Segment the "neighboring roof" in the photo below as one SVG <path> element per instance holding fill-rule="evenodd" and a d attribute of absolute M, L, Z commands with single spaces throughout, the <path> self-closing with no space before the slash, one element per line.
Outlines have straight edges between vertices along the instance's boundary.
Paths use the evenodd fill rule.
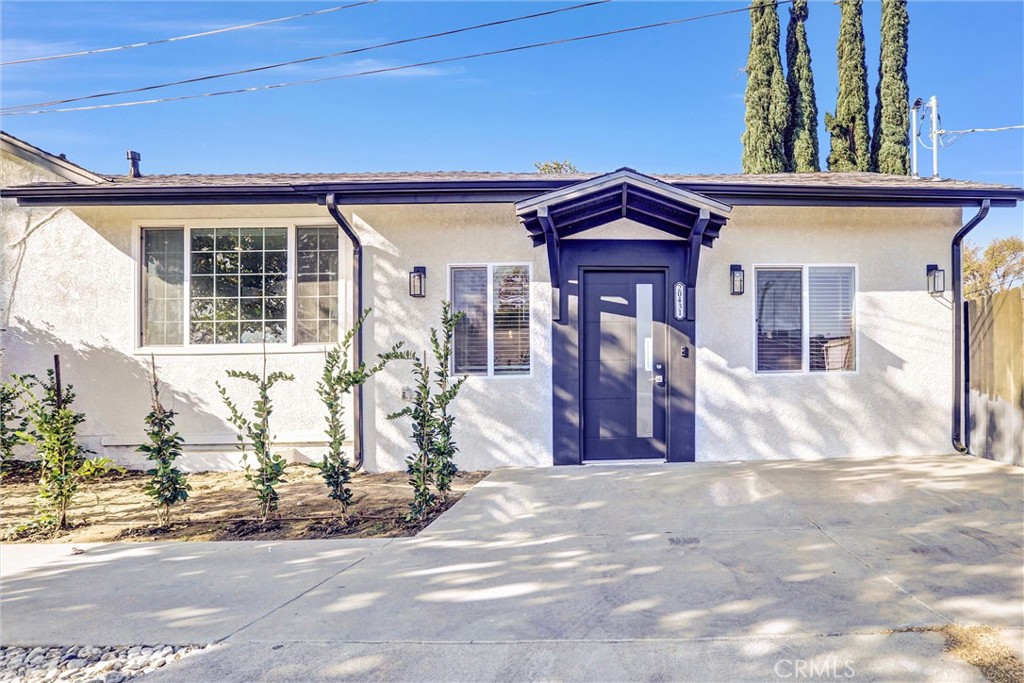
<path fill-rule="evenodd" d="M 46 169 L 76 184 L 94 184 L 106 182 L 105 178 L 67 160 L 64 156 L 52 154 L 3 131 L 0 131 L 0 147 L 26 161 Z"/>
<path fill-rule="evenodd" d="M 596 174 L 559 174 L 472 172 L 338 173 L 203 175 L 181 174 L 107 177 L 106 182 L 86 188 L 56 183 L 44 183 L 5 189 L 5 193 L 25 204 L 123 204 L 306 203 L 323 200 L 325 193 L 334 192 L 340 204 L 383 203 L 516 202 L 593 178 Z M 1024 198 L 1024 189 L 1018 187 L 949 179 L 936 180 L 868 173 L 825 173 L 749 175 L 732 174 L 686 175 L 669 174 L 652 176 L 663 182 L 726 204 L 839 204 L 923 206 L 927 205 L 968 206 L 989 198 L 993 206 L 1012 206 Z"/>

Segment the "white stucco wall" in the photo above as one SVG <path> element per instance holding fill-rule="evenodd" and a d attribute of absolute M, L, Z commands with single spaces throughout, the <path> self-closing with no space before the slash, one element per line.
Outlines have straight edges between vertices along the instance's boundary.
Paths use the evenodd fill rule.
<path fill-rule="evenodd" d="M 714 460 L 950 453 L 949 428 L 951 401 L 951 292 L 936 298 L 926 292 L 926 264 L 935 263 L 949 272 L 949 242 L 960 225 L 960 209 L 797 208 L 737 207 L 713 249 L 702 254 L 698 286 L 697 421 L 697 460 Z M 754 372 L 754 265 L 852 264 L 857 266 L 858 285 L 855 313 L 860 362 L 855 373 L 759 374 Z M 729 264 L 742 264 L 746 274 L 746 294 L 732 297 L 729 288 Z"/>
<path fill-rule="evenodd" d="M 697 460 L 931 453 L 947 453 L 951 374 L 950 297 L 931 297 L 925 289 L 925 265 L 933 262 L 948 270 L 948 240 L 960 224 L 960 210 L 737 207 L 714 248 L 703 252 L 698 290 Z M 141 437 L 148 404 L 148 355 L 136 349 L 137 275 L 134 247 L 139 225 L 195 225 L 207 222 L 334 225 L 326 209 L 314 205 L 25 209 L 4 198 L 0 235 L 3 372 L 45 372 L 55 352 L 61 355 L 65 380 L 77 386 L 78 408 L 88 415 L 82 434 L 88 446 L 125 462 L 141 462 L 133 451 Z M 550 289 L 545 250 L 532 247 L 509 204 L 342 206 L 364 243 L 364 305 L 374 309 L 363 336 L 368 360 L 400 339 L 416 352 L 428 347 L 428 327 L 437 325 L 441 301 L 448 297 L 449 264 L 528 263 L 532 270 L 532 374 L 524 377 L 470 377 L 456 405 L 459 466 L 468 470 L 506 465 L 549 465 L 552 460 Z M 754 373 L 754 264 L 855 264 L 858 269 L 857 317 L 859 364 L 856 373 L 765 375 Z M 180 413 L 178 427 L 189 443 L 186 467 L 230 468 L 239 462 L 231 427 L 213 383 L 229 368 L 258 371 L 262 356 L 257 349 L 239 354 L 163 352 L 156 356 L 168 404 Z M 324 416 L 314 390 L 323 361 L 323 347 L 299 347 L 269 353 L 268 368 L 293 373 L 297 380 L 275 388 L 274 428 L 284 454 L 297 459 L 319 457 Z M 409 364 L 393 364 L 366 387 L 366 467 L 372 470 L 401 469 L 410 450 L 407 421 L 389 422 L 383 416 L 400 408 L 402 388 L 414 385 Z M 56 178 L 5 155 L 1 183 L 7 185 Z M 408 272 L 415 266 L 427 267 L 427 298 L 417 299 L 407 295 Z M 729 295 L 729 265 L 742 263 L 747 275 L 747 294 Z M 608 227 L 621 237 L 650 238 L 650 229 L 618 223 Z M 227 379 L 236 397 L 251 397 L 248 385 Z"/>
<path fill-rule="evenodd" d="M 455 404 L 459 466 L 468 469 L 491 468 L 503 465 L 550 465 L 552 461 L 550 334 L 550 282 L 544 249 L 534 249 L 509 204 L 362 206 L 343 210 L 364 243 L 364 305 L 374 310 L 365 338 L 367 358 L 402 340 L 418 354 L 429 348 L 429 327 L 438 325 L 441 302 L 448 297 L 448 265 L 523 263 L 531 265 L 531 352 L 533 367 L 530 376 L 470 377 Z M 415 384 L 408 363 L 400 371 L 388 372 L 366 390 L 366 407 L 376 407 L 376 425 L 366 424 L 366 452 L 377 469 L 403 468 L 409 442 L 408 421 L 390 422 L 382 417 L 401 408 L 401 389 Z M 426 298 L 408 297 L 408 274 L 415 265 L 427 267 Z"/>
<path fill-rule="evenodd" d="M 138 309 L 136 246 L 139 225 L 156 226 L 261 223 L 335 226 L 325 208 L 312 205 L 264 206 L 170 207 L 154 206 L 25 210 L 5 198 L 0 233 L 3 256 L 3 374 L 30 372 L 43 375 L 57 353 L 61 356 L 63 379 L 76 387 L 76 407 L 88 416 L 80 434 L 87 447 L 131 465 L 145 462 L 133 451 L 143 437 L 143 418 L 148 411 L 149 355 L 135 346 Z M 467 470 L 511 464 L 551 464 L 550 352 L 549 284 L 542 250 L 533 250 L 515 219 L 511 205 L 356 207 L 344 211 L 364 239 L 364 306 L 375 308 L 364 332 L 367 359 L 399 340 L 418 351 L 428 346 L 429 326 L 438 324 L 441 300 L 448 296 L 446 270 L 449 263 L 525 262 L 532 266 L 533 348 L 534 369 L 529 377 L 471 377 L 456 405 L 459 466 Z M 219 378 L 246 407 L 252 398 L 251 384 L 225 378 L 225 369 L 259 371 L 263 359 L 257 346 L 249 353 L 189 353 L 172 349 L 155 351 L 166 405 L 178 411 L 177 427 L 187 443 L 186 469 L 222 469 L 239 465 L 232 428 L 213 381 Z M 296 380 L 275 386 L 273 424 L 280 450 L 291 460 L 315 459 L 322 453 L 323 411 L 315 390 L 324 359 L 322 345 L 270 351 L 267 369 L 293 373 Z M 401 469 L 410 450 L 407 421 L 389 422 L 383 416 L 400 408 L 402 387 L 414 385 L 409 363 L 395 363 L 367 385 L 365 463 L 369 470 Z M 5 157 L 3 185 L 51 180 Z M 428 266 L 427 298 L 408 297 L 408 271 L 414 265 Z M 348 326 L 352 282 L 345 281 L 341 306 Z M 343 271 L 350 274 L 351 250 L 342 238 Z"/>

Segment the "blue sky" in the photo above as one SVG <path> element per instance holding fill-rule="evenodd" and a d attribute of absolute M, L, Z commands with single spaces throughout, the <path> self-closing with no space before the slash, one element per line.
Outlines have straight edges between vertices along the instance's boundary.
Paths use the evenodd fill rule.
<path fill-rule="evenodd" d="M 605 171 L 626 165 L 647 173 L 739 172 L 749 18 L 744 12 L 671 27 L 453 64 L 257 93 L 119 109 L 3 118 L 4 130 L 99 172 L 123 173 L 125 149 L 141 151 L 144 173 L 194 173 L 419 170 L 533 170 L 534 161 L 568 158 L 585 171 Z M 264 27 L 133 50 L 2 68 L 3 105 L 7 106 L 163 82 L 358 47 L 573 4 L 545 2 L 416 2 L 381 0 L 376 4 Z M 910 84 L 912 97 L 938 95 L 945 129 L 1024 124 L 1024 2 L 918 2 L 910 1 Z M 152 40 L 304 12 L 339 4 L 294 2 L 25 2 L 3 1 L 3 60 Z M 297 80 L 423 61 L 742 7 L 743 2 L 615 2 L 531 21 L 342 58 L 149 93 L 142 99 Z M 1024 185 L 1024 131 L 972 134 L 939 153 L 942 176 Z M 808 26 L 820 114 L 834 107 L 839 9 L 831 0 L 812 1 Z M 1024 207 L 995 211 L 974 233 L 976 242 L 1022 233 Z M 871 93 L 877 70 L 880 4 L 867 1 L 864 11 Z M 922 150 L 922 169 L 930 168 L 929 152 Z M 829 146 L 823 133 L 821 155 L 826 158 Z M 780 9 L 783 32 L 789 11 Z"/>

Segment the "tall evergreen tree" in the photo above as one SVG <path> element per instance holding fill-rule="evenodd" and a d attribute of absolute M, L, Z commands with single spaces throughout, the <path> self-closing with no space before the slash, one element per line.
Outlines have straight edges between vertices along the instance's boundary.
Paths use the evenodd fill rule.
<path fill-rule="evenodd" d="M 908 110 L 909 92 L 907 72 L 909 22 L 907 0 L 882 0 L 880 59 L 871 153 L 871 170 L 886 174 L 910 175 L 909 143 L 909 115 Z"/>
<path fill-rule="evenodd" d="M 787 170 L 798 172 L 816 172 L 820 170 L 817 128 L 817 110 L 810 54 L 805 25 L 808 15 L 808 0 L 796 0 L 791 7 L 786 39 L 787 81 L 789 95 L 790 115 L 785 137 Z"/>
<path fill-rule="evenodd" d="M 745 129 L 743 136 L 742 169 L 744 173 L 778 173 L 786 170 L 785 144 L 785 132 L 789 116 L 788 93 L 779 50 L 780 28 L 776 6 L 773 0 L 755 0 L 751 9 L 751 38 L 747 69 Z"/>
<path fill-rule="evenodd" d="M 825 124 L 831 135 L 831 146 L 828 162 L 829 170 L 838 172 L 851 171 L 868 171 L 870 167 L 869 105 L 862 11 L 862 0 L 841 0 L 841 16 L 839 38 L 837 47 L 839 84 L 835 115 L 826 112 Z"/>

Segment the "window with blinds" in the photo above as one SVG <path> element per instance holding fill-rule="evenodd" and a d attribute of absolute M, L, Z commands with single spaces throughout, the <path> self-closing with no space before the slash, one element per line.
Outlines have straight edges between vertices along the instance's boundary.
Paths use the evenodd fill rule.
<path fill-rule="evenodd" d="M 496 265 L 492 266 L 459 266 L 450 268 L 451 296 L 454 311 L 465 314 L 456 327 L 453 343 L 453 371 L 457 374 L 471 374 L 504 376 L 530 374 L 530 344 L 529 267 L 525 265 Z"/>
<path fill-rule="evenodd" d="M 756 367 L 758 372 L 799 372 L 807 368 L 810 372 L 855 371 L 855 269 L 851 266 L 811 266 L 804 268 L 756 268 Z"/>
<path fill-rule="evenodd" d="M 850 267 L 809 267 L 807 272 L 808 284 L 808 339 L 809 369 L 813 372 L 845 370 L 855 370 L 854 323 L 854 269 Z"/>
<path fill-rule="evenodd" d="M 789 372 L 802 370 L 803 309 L 802 294 L 802 274 L 800 269 L 757 269 L 756 274 L 756 290 L 757 372 Z"/>

